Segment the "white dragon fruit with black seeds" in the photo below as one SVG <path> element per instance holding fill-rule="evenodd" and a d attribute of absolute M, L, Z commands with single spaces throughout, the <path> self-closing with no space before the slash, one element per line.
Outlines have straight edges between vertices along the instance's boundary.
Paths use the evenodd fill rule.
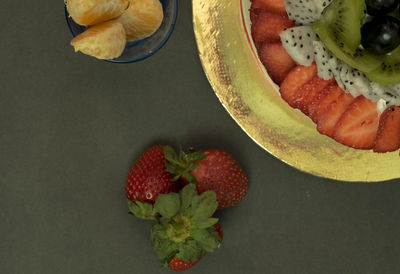
<path fill-rule="evenodd" d="M 386 110 L 387 106 L 387 104 L 385 100 L 381 99 L 379 99 L 377 103 L 377 108 L 379 112 L 379 114 L 381 114 Z"/>
<path fill-rule="evenodd" d="M 373 92 L 378 96 L 386 101 L 387 105 L 400 105 L 400 93 L 398 89 L 397 91 L 398 85 L 392 86 L 388 86 L 380 84 L 375 82 L 371 82 L 370 85 L 372 89 Z"/>
<path fill-rule="evenodd" d="M 340 74 L 341 80 L 345 86 L 345 90 L 351 93 L 355 97 L 360 96 L 358 95 L 363 95 L 370 100 L 375 102 L 379 101 L 380 97 L 375 93 L 371 87 L 370 82 L 364 73 L 347 65 L 342 62 L 342 70 Z"/>
<path fill-rule="evenodd" d="M 333 0 L 285 0 L 285 4 L 287 13 L 290 19 L 297 25 L 311 25 L 315 20 L 319 18 L 323 11 L 325 7 L 327 7 Z"/>
<path fill-rule="evenodd" d="M 310 0 L 284 0 L 287 13 L 290 19 L 297 25 L 308 25 L 312 24 L 315 20 L 319 18 L 320 14 L 318 14 L 314 1 Z"/>
<path fill-rule="evenodd" d="M 321 41 L 313 41 L 312 44 L 314 50 L 315 60 L 317 66 L 318 72 L 318 76 L 324 79 L 324 80 L 328 80 L 334 77 L 333 72 L 330 65 L 329 64 L 329 60 L 334 57 L 332 53 L 327 49 Z"/>
<path fill-rule="evenodd" d="M 323 11 L 333 0 L 314 0 L 315 8 L 316 6 L 316 11 L 319 17 L 321 15 Z"/>
<path fill-rule="evenodd" d="M 390 85 L 389 87 L 396 92 L 396 94 L 400 95 L 400 84 L 395 84 L 397 85 Z"/>
<path fill-rule="evenodd" d="M 348 82 L 347 83 L 345 82 L 346 87 L 351 93 L 351 91 L 355 94 L 362 94 L 367 98 L 375 102 L 377 102 L 380 98 L 373 92 L 371 87 L 370 85 L 370 81 L 366 76 L 365 74 L 360 71 L 356 69 L 352 68 L 348 75 L 349 77 L 347 78 Z"/>
<path fill-rule="evenodd" d="M 284 30 L 280 34 L 281 41 L 288 54 L 292 57 L 294 61 L 300 65 L 306 66 L 310 66 L 314 60 L 314 49 L 312 45 L 312 42 L 318 39 L 316 34 L 311 26 L 299 26 Z"/>
<path fill-rule="evenodd" d="M 341 89 L 345 89 L 345 87 L 342 81 L 341 82 L 340 74 L 342 62 L 336 58 L 330 58 L 328 62 L 334 77 L 338 85 Z"/>

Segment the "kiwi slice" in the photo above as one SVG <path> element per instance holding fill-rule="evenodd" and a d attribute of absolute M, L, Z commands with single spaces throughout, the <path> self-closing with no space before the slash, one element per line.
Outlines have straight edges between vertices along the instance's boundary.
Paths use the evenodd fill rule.
<path fill-rule="evenodd" d="M 385 61 L 388 63 L 392 64 L 400 62 L 400 46 L 398 47 L 390 53 L 389 54 L 385 56 Z"/>
<path fill-rule="evenodd" d="M 366 73 L 374 70 L 382 64 L 382 59 L 366 51 L 357 47 L 354 51 L 343 41 L 335 33 L 329 25 L 322 18 L 314 21 L 314 29 L 327 48 L 338 58 L 350 66 L 359 70 Z M 343 1 L 341 0 L 335 0 L 338 1 Z M 337 2 L 332 2 L 332 4 Z"/>
<path fill-rule="evenodd" d="M 366 76 L 372 81 L 383 84 L 388 85 L 400 84 L 400 46 L 393 51 L 389 54 L 383 57 L 383 63 L 379 67 L 375 69 L 370 72 L 366 73 Z"/>
<path fill-rule="evenodd" d="M 325 9 L 320 18 L 320 20 L 327 24 L 332 32 L 339 41 L 347 45 L 348 49 L 352 51 L 356 50 L 360 44 L 361 40 L 361 25 L 364 18 L 366 14 L 366 5 L 364 0 L 335 0 Z"/>

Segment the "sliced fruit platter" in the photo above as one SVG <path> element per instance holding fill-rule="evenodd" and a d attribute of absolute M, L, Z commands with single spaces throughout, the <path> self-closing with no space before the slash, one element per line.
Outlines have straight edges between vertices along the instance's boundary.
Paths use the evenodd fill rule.
<path fill-rule="evenodd" d="M 250 137 L 276 157 L 297 168 L 316 175 L 346 181 L 381 181 L 400 177 L 400 169 L 392 167 L 400 164 L 399 150 L 400 144 L 400 102 L 397 97 L 399 91 L 398 56 L 400 51 L 396 32 L 398 17 L 398 3 L 382 14 L 373 13 L 374 8 L 362 0 L 352 1 L 333 0 L 329 1 L 242 0 L 238 3 L 228 4 L 228 0 L 207 2 L 200 0 L 193 0 L 194 26 L 200 57 L 207 76 L 222 104 Z M 390 26 L 392 32 L 382 34 L 385 24 Z M 386 45 L 382 40 L 390 40 Z M 379 28 L 376 22 L 384 26 Z"/>
<path fill-rule="evenodd" d="M 400 20 L 388 13 L 398 14 L 399 0 L 380 1 L 376 0 L 356 0 L 352 1 L 330 0 L 293 1 L 289 0 L 253 0 L 249 11 L 252 23 L 251 34 L 261 60 L 272 80 L 278 85 L 281 96 L 291 107 L 299 109 L 316 123 L 318 132 L 328 136 L 340 143 L 356 149 L 372 149 L 376 152 L 391 152 L 400 149 L 400 54 Z"/>

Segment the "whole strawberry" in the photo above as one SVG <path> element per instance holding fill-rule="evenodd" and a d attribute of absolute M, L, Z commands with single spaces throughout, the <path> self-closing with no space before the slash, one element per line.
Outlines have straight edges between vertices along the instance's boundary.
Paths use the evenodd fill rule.
<path fill-rule="evenodd" d="M 153 219 L 153 205 L 158 195 L 161 193 L 179 192 L 179 183 L 173 180 L 173 175 L 166 170 L 166 166 L 165 149 L 171 149 L 166 146 L 155 145 L 146 150 L 130 169 L 126 181 L 125 192 L 131 212 L 138 217 L 146 219 Z"/>
<path fill-rule="evenodd" d="M 199 166 L 190 172 L 195 178 L 197 182 L 197 190 L 201 193 L 209 190 L 213 190 L 217 193 L 218 209 L 226 208 L 238 204 L 243 199 L 247 192 L 248 188 L 248 179 L 239 165 L 231 155 L 221 150 L 212 149 L 201 151 L 207 157 L 195 163 Z"/>
<path fill-rule="evenodd" d="M 181 152 L 179 157 L 175 154 L 169 152 L 165 154 L 169 162 L 166 166 L 171 173 L 181 175 L 181 181 L 184 186 L 190 182 L 196 184 L 199 194 L 209 190 L 213 190 L 217 193 L 218 209 L 226 208 L 237 204 L 243 199 L 247 192 L 248 188 L 248 179 L 239 165 L 231 155 L 221 150 L 213 149 L 209 149 L 201 152 L 191 152 L 187 153 Z"/>

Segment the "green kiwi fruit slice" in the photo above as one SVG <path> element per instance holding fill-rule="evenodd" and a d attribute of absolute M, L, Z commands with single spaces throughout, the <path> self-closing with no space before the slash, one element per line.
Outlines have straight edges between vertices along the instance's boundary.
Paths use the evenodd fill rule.
<path fill-rule="evenodd" d="M 363 49 L 357 48 L 353 50 L 343 41 L 337 36 L 329 25 L 323 19 L 319 19 L 314 22 L 314 30 L 325 45 L 335 56 L 350 66 L 359 70 L 366 73 L 374 70 L 382 64 L 381 58 L 369 53 Z M 343 1 L 341 0 L 335 0 L 338 1 Z M 336 2 L 332 2 L 332 4 Z"/>
<path fill-rule="evenodd" d="M 384 61 L 379 67 L 370 72 L 366 73 L 366 76 L 372 81 L 383 84 L 389 85 L 400 84 L 400 46 L 389 54 L 383 57 Z"/>
<path fill-rule="evenodd" d="M 320 18 L 320 20 L 327 24 L 332 32 L 339 42 L 343 42 L 351 51 L 355 51 L 360 44 L 361 40 L 361 25 L 366 13 L 366 7 L 365 0 L 335 0 L 325 9 Z"/>
<path fill-rule="evenodd" d="M 389 54 L 385 56 L 385 61 L 391 64 L 400 62 L 400 46 L 398 47 Z"/>

